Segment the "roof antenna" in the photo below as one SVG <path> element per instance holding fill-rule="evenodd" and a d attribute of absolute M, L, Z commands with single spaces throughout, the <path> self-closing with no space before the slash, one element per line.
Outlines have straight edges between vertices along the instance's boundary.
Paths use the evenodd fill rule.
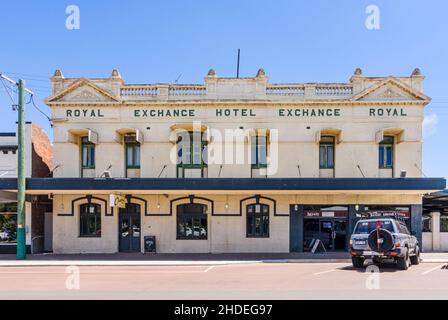
<path fill-rule="evenodd" d="M 239 78 L 240 61 L 240 49 L 238 49 L 237 62 L 237 78 Z"/>
<path fill-rule="evenodd" d="M 176 85 L 181 77 L 182 77 L 183 73 L 180 73 L 179 75 L 174 82 Z"/>

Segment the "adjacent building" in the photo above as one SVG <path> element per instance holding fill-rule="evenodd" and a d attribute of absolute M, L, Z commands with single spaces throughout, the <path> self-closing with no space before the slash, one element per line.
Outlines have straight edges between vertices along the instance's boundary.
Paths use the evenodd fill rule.
<path fill-rule="evenodd" d="M 51 201 L 44 195 L 28 195 L 26 199 L 26 243 L 28 252 L 42 252 L 44 249 L 44 237 L 46 228 L 48 241 L 47 245 L 51 245 L 52 231 L 48 220 L 51 220 L 52 208 Z M 52 160 L 52 147 L 46 134 L 41 127 L 36 124 L 26 123 L 25 129 L 26 173 L 27 178 L 32 178 L 39 177 L 46 178 L 51 176 Z M 17 204 L 17 193 L 0 190 L 0 253 L 16 253 Z M 18 141 L 16 132 L 0 132 L 0 179 L 8 178 L 17 179 L 18 155 Z M 47 220 L 47 225 L 45 228 L 45 220 Z M 46 248 L 51 251 L 51 246 Z"/>
<path fill-rule="evenodd" d="M 347 83 L 271 84 L 261 68 L 256 76 L 248 78 L 220 78 L 213 69 L 208 72 L 203 84 L 126 84 L 116 69 L 109 78 L 65 78 L 58 69 L 52 78 L 53 94 L 45 101 L 52 111 L 54 144 L 54 178 L 32 178 L 27 181 L 28 195 L 47 195 L 53 199 L 53 249 L 55 253 L 93 253 L 144 252 L 146 236 L 156 243 L 156 252 L 167 253 L 290 252 L 308 251 L 313 239 L 320 239 L 327 251 L 347 250 L 349 235 L 357 219 L 364 213 L 380 216 L 395 216 L 405 220 L 412 232 L 422 239 L 422 196 L 446 188 L 444 178 L 422 178 L 422 125 L 425 107 L 431 100 L 423 92 L 424 75 L 417 69 L 408 77 L 366 77 L 358 68 Z M 2 179 L 1 189 L 15 191 L 15 179 Z"/>
<path fill-rule="evenodd" d="M 423 224 L 423 249 L 427 251 L 448 251 L 448 189 L 431 194 L 424 196 Z"/>

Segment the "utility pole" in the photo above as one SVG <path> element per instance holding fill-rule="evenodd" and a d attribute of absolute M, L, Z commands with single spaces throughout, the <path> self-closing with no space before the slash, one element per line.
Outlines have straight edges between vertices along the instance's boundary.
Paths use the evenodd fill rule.
<path fill-rule="evenodd" d="M 19 79 L 17 83 L 13 80 L 0 73 L 0 78 L 4 79 L 18 87 L 18 166 L 17 189 L 17 249 L 16 260 L 22 260 L 26 259 L 26 214 L 25 206 L 26 184 L 26 166 L 25 161 L 26 157 L 25 150 L 25 93 L 27 92 L 32 95 L 35 93 L 25 88 L 25 81 Z"/>
<path fill-rule="evenodd" d="M 18 190 L 17 197 L 17 253 L 16 260 L 22 260 L 26 259 L 26 222 L 25 205 L 26 183 L 25 152 L 25 82 L 19 79 L 18 84 L 18 177 L 17 186 Z"/>

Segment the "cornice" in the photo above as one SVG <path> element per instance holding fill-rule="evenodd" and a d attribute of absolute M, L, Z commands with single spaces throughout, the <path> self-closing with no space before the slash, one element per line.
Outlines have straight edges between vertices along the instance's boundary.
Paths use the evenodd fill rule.
<path fill-rule="evenodd" d="M 363 101 L 341 100 L 322 101 L 316 100 L 302 100 L 298 101 L 284 100 L 278 100 L 274 101 L 270 100 L 197 100 L 179 101 L 154 100 L 150 101 L 133 101 L 111 102 L 74 102 L 66 101 L 50 102 L 46 104 L 50 107 L 135 107 L 139 107 L 143 106 L 148 107 L 230 107 L 259 107 L 310 106 L 395 106 L 426 106 L 431 100 L 412 100 L 390 101 Z"/>

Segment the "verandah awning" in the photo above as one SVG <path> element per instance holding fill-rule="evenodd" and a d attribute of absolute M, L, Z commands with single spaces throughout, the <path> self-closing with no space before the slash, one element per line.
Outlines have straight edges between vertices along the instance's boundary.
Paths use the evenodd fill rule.
<path fill-rule="evenodd" d="M 124 191 L 129 192 L 144 192 L 177 191 L 182 192 L 215 191 L 220 193 L 231 191 L 270 192 L 329 192 L 348 193 L 358 192 L 362 193 L 370 191 L 377 193 L 407 191 L 406 193 L 423 194 L 446 189 L 446 180 L 442 178 L 268 178 L 264 179 L 242 178 L 161 178 L 52 178 L 27 178 L 27 189 L 29 194 L 43 194 L 72 191 L 83 192 L 103 191 L 103 193 Z M 0 179 L 0 190 L 13 191 L 17 190 L 17 180 L 13 178 Z"/>

